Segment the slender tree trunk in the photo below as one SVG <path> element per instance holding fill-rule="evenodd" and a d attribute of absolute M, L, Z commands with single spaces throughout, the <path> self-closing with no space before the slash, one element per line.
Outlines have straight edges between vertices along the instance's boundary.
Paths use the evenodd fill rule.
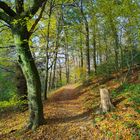
<path fill-rule="evenodd" d="M 95 75 L 97 71 L 97 67 L 96 58 L 97 60 L 96 55 L 96 40 L 95 38 L 93 44 L 94 44 L 93 48 L 94 46 L 93 51 L 93 59 L 94 69 Z"/>
<path fill-rule="evenodd" d="M 119 53 L 119 48 L 118 37 L 117 32 L 114 32 L 115 44 L 115 61 L 116 69 L 118 72 L 119 64 L 119 60 L 118 62 L 119 59 L 119 55 L 118 57 Z"/>
<path fill-rule="evenodd" d="M 61 18 L 59 17 L 62 17 L 58 14 L 57 22 L 56 27 L 57 25 L 56 32 L 56 46 L 55 50 L 54 63 L 54 68 L 52 82 L 52 86 L 55 87 L 55 85 L 56 79 L 55 81 L 56 77 L 56 68 L 58 57 L 59 41 L 60 30 L 61 32 L 60 27 Z M 62 19 L 62 21 L 63 21 L 63 20 Z"/>
<path fill-rule="evenodd" d="M 48 51 L 49 49 L 50 35 L 50 29 L 51 15 L 52 11 L 51 4 L 50 5 L 49 18 L 48 22 L 47 33 L 47 40 L 46 53 L 46 58 L 45 71 L 45 78 L 44 82 L 45 80 L 44 85 L 44 100 L 48 99 L 47 98 L 48 88 L 48 71 L 49 57 Z"/>
<path fill-rule="evenodd" d="M 80 31 L 80 45 L 79 49 L 80 53 L 80 66 L 83 70 L 84 63 L 84 59 L 83 48 L 83 44 L 82 33 Z M 80 29 L 81 29 L 82 32 L 82 25 Z"/>
<path fill-rule="evenodd" d="M 121 74 L 123 72 L 124 64 L 124 58 L 123 54 L 124 56 L 122 45 L 123 31 L 123 29 L 121 29 L 120 32 L 119 39 L 118 37 L 119 42 L 120 46 L 119 44 L 120 56 L 120 64 Z"/>
<path fill-rule="evenodd" d="M 69 58 L 67 48 L 67 47 L 66 45 L 65 52 L 65 59 L 66 73 L 66 82 L 68 85 L 69 81 Z"/>
<path fill-rule="evenodd" d="M 102 60 L 103 62 L 102 58 L 102 54 L 101 41 L 101 36 L 99 32 L 98 33 L 98 40 L 99 44 L 98 49 L 99 47 L 99 52 L 98 52 L 100 64 L 102 64 Z"/>
<path fill-rule="evenodd" d="M 59 78 L 60 86 L 62 86 L 62 70 L 61 61 L 59 59 Z"/>
<path fill-rule="evenodd" d="M 133 42 L 133 33 L 132 29 L 128 29 L 127 33 L 128 37 L 128 42 L 129 46 L 128 51 L 129 49 L 129 62 L 128 62 L 130 66 L 131 72 L 133 71 L 132 68 L 134 65 L 134 56 L 136 52 L 135 48 L 133 47 L 135 46 Z M 129 22 L 131 23 L 130 19 Z"/>
<path fill-rule="evenodd" d="M 43 114 L 43 106 L 41 98 L 41 84 L 39 74 L 35 65 L 35 63 L 30 50 L 28 42 L 29 42 L 29 40 L 27 28 L 26 26 L 21 27 L 21 23 L 19 23 L 19 26 L 15 26 L 12 31 L 14 36 L 14 41 L 16 46 L 18 57 L 18 62 L 19 62 L 26 79 L 27 85 L 28 94 L 29 108 L 30 115 L 28 127 L 29 128 L 35 129 L 38 125 L 42 124 L 44 119 Z"/>
<path fill-rule="evenodd" d="M 52 77 L 53 65 L 50 69 L 49 80 L 49 90 L 53 89 L 52 88 Z"/>
<path fill-rule="evenodd" d="M 85 23 L 86 29 L 86 49 L 87 61 L 87 65 L 88 75 L 90 75 L 90 52 L 89 39 L 89 28 L 87 20 Z"/>
<path fill-rule="evenodd" d="M 58 36 L 60 35 L 57 34 L 56 44 L 56 48 L 55 52 L 54 61 L 53 73 L 52 84 L 53 89 L 54 88 L 56 84 L 56 71 L 57 63 L 58 49 L 59 44 L 58 40 L 59 42 L 59 37 Z"/>
<path fill-rule="evenodd" d="M 109 50 L 108 52 L 109 48 L 108 50 L 108 44 L 106 32 L 105 31 L 103 39 L 105 44 L 105 61 L 108 62 L 109 56 Z"/>
<path fill-rule="evenodd" d="M 53 71 L 53 73 L 52 84 L 52 88 L 55 88 L 56 82 L 56 66 L 57 62 L 56 64 L 57 58 L 57 51 L 56 54 L 55 58 L 56 57 L 54 64 Z"/>
<path fill-rule="evenodd" d="M 79 64 L 81 64 L 81 68 L 83 68 L 83 62 L 84 64 L 83 59 L 84 59 L 83 56 L 83 49 L 84 48 L 80 47 L 80 59 L 81 63 Z"/>
<path fill-rule="evenodd" d="M 84 61 L 83 52 L 83 45 L 82 36 L 80 32 L 80 59 L 81 63 L 79 64 L 81 64 L 81 68 L 83 68 L 83 63 L 84 65 L 83 59 Z"/>
<path fill-rule="evenodd" d="M 116 71 L 118 71 L 119 65 L 119 43 L 117 30 L 114 24 L 114 22 L 112 18 L 112 15 L 110 15 L 110 20 L 109 18 L 110 22 L 111 28 L 114 40 L 114 42 L 115 48 L 114 46 L 115 54 L 115 63 Z"/>
<path fill-rule="evenodd" d="M 89 77 L 91 71 L 90 70 L 90 51 L 89 38 L 89 28 L 88 21 L 84 13 L 83 6 L 83 1 L 81 0 L 80 4 L 81 2 L 81 14 L 82 14 L 85 26 L 86 34 L 86 51 L 87 65 L 87 71 Z"/>
<path fill-rule="evenodd" d="M 94 24 L 94 26 L 93 39 L 93 59 L 94 71 L 96 75 L 97 68 L 96 59 L 97 59 L 96 56 L 96 29 L 95 31 L 96 28 Z"/>
<path fill-rule="evenodd" d="M 45 75 L 44 88 L 44 100 L 48 99 L 47 98 L 48 88 L 48 55 L 45 57 L 47 57 L 46 60 L 46 66 L 45 71 Z M 46 51 L 46 53 L 47 53 L 47 52 Z"/>
<path fill-rule="evenodd" d="M 121 73 L 123 71 L 124 65 L 124 59 L 122 46 L 120 44 L 120 49 L 121 59 L 121 63 L 120 65 L 121 69 Z"/>
<path fill-rule="evenodd" d="M 68 38 L 66 30 L 65 32 L 65 59 L 66 73 L 66 83 L 68 84 L 70 81 L 70 75 L 69 64 L 69 60 L 68 47 Z"/>

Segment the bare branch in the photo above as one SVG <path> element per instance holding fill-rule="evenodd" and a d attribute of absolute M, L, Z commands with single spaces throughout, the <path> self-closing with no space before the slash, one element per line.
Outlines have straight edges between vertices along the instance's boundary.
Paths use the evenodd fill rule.
<path fill-rule="evenodd" d="M 29 32 L 29 36 L 31 36 L 34 31 L 36 26 L 42 17 L 45 7 L 46 3 L 45 1 L 43 4 L 43 6 L 39 15 L 37 19 L 36 19 Z"/>
<path fill-rule="evenodd" d="M 31 3 L 33 3 L 31 7 L 31 9 L 30 7 L 27 11 L 23 12 L 22 16 L 25 17 L 27 17 L 32 18 L 33 16 L 34 15 L 35 15 L 39 8 L 43 6 L 43 4 L 47 2 L 49 0 L 33 0 L 33 2 Z"/>

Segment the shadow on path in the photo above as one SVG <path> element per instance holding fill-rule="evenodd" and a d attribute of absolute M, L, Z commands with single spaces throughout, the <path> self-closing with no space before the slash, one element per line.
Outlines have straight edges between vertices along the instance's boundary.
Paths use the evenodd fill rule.
<path fill-rule="evenodd" d="M 81 121 L 87 120 L 87 119 L 90 115 L 92 112 L 92 110 L 88 110 L 88 111 L 82 113 L 74 116 L 65 117 L 63 118 L 64 117 L 60 118 L 50 118 L 45 120 L 45 124 L 47 125 L 54 124 L 65 123 L 73 121 L 75 122 L 78 121 L 78 122 Z"/>

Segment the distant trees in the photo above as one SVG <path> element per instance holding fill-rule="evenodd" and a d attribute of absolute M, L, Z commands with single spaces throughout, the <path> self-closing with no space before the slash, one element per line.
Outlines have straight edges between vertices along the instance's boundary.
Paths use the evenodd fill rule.
<path fill-rule="evenodd" d="M 68 73 L 69 75 L 69 82 L 78 81 L 73 79 L 81 79 L 82 77 L 77 75 L 84 72 L 85 68 L 87 72 L 85 76 L 92 75 L 104 74 L 108 76 L 113 72 L 130 66 L 133 60 L 133 64 L 136 63 L 136 57 L 137 59 L 139 54 L 138 47 L 138 35 L 135 30 L 137 29 L 138 21 L 138 3 L 133 1 L 134 2 L 126 1 L 122 2 L 110 1 L 89 1 L 88 3 L 84 0 L 76 0 L 73 4 L 69 5 L 63 2 L 62 5 L 64 5 L 56 10 L 63 12 L 63 20 L 62 18 L 63 24 L 58 25 L 61 27 L 60 35 L 59 39 L 61 40 L 59 49 L 58 54 L 62 54 L 58 56 L 58 60 L 60 56 L 61 62 L 62 76 L 66 83 L 66 79 L 68 79 Z M 66 43 L 68 46 L 68 55 L 63 55 L 61 51 L 64 50 L 63 45 L 66 49 Z M 67 65 L 63 63 L 63 56 L 66 62 L 68 60 Z M 64 67 L 68 70 L 64 71 L 63 67 Z M 130 10 L 134 12 L 135 16 L 130 11 Z M 52 15 L 56 15 L 55 11 Z M 132 21 L 133 16 L 135 20 Z M 134 57 L 135 53 L 138 55 Z M 67 67 L 67 66 L 69 66 L 69 71 Z M 58 63 L 57 68 L 59 69 Z M 67 58 L 69 55 L 69 60 Z M 56 76 L 56 78 L 60 76 Z M 67 43 L 66 42 L 67 37 Z"/>

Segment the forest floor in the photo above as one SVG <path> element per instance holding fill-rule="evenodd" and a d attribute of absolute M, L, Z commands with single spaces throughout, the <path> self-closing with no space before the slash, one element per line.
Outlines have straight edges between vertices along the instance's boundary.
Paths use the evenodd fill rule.
<path fill-rule="evenodd" d="M 24 125 L 25 125 L 28 118 L 28 112 L 21 112 L 5 113 L 0 116 L 0 140 L 140 140 L 140 113 L 138 112 L 140 108 L 139 104 L 134 107 L 134 102 L 130 98 L 131 94 L 131 90 L 126 90 L 123 92 L 121 92 L 122 88 L 119 81 L 114 79 L 107 80 L 105 82 L 108 87 L 110 91 L 113 91 L 112 101 L 115 107 L 115 110 L 109 113 L 100 115 L 96 113 L 96 112 L 99 107 L 100 98 L 99 93 L 99 81 L 104 81 L 100 79 L 96 79 L 85 85 L 77 85 L 79 84 L 69 85 L 65 86 L 59 89 L 49 96 L 48 101 L 44 102 L 44 111 L 45 121 L 44 125 L 40 126 L 36 131 L 29 131 L 24 134 L 21 130 Z M 135 79 L 137 75 L 135 75 L 130 78 Z M 135 84 L 139 83 L 138 80 Z"/>

